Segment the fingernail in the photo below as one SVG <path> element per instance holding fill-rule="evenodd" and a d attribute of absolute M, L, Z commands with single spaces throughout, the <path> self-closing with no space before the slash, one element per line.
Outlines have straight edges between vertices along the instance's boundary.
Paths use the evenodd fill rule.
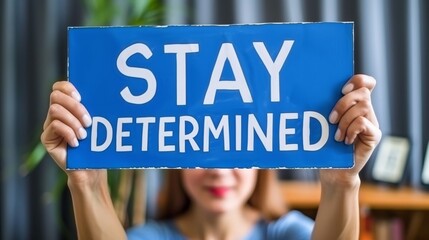
<path fill-rule="evenodd" d="M 84 124 L 85 127 L 87 127 L 91 126 L 92 122 L 92 121 L 89 115 L 87 114 L 85 114 L 82 118 L 82 120 Z"/>
<path fill-rule="evenodd" d="M 333 110 L 335 111 L 332 111 L 329 117 L 329 120 L 331 124 L 332 124 L 336 123 L 338 116 L 338 115 L 337 111 Z"/>
<path fill-rule="evenodd" d="M 75 138 L 73 141 L 72 145 L 70 146 L 74 147 L 78 147 L 79 145 L 79 143 L 77 139 Z"/>
<path fill-rule="evenodd" d="M 344 94 L 346 94 L 352 91 L 354 87 L 355 86 L 351 83 L 349 83 L 343 87 L 342 92 Z"/>
<path fill-rule="evenodd" d="M 340 141 L 341 134 L 341 130 L 339 129 L 338 128 L 335 134 L 335 139 L 336 141 Z"/>
<path fill-rule="evenodd" d="M 350 140 L 346 135 L 345 140 L 345 142 L 348 146 L 349 145 L 351 144 Z"/>
<path fill-rule="evenodd" d="M 78 131 L 79 139 L 82 140 L 86 138 L 87 136 L 87 132 L 84 128 L 80 128 Z"/>
<path fill-rule="evenodd" d="M 71 94 L 72 97 L 79 102 L 81 101 L 81 97 L 79 93 L 75 91 L 74 90 Z"/>

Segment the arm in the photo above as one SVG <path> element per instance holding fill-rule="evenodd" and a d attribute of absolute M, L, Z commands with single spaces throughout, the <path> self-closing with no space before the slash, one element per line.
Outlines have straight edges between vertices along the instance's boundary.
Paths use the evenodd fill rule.
<path fill-rule="evenodd" d="M 68 177 L 68 184 L 72 196 L 76 223 L 79 239 L 126 239 L 125 232 L 115 213 L 110 197 L 107 181 L 107 170 L 66 170 L 66 164 L 67 144 L 73 147 L 77 147 L 79 143 L 77 139 L 84 139 L 87 135 L 85 128 L 91 125 L 91 120 L 87 111 L 84 106 L 80 103 L 80 95 L 71 83 L 64 81 L 54 83 L 50 99 L 50 107 L 43 128 L 43 132 L 41 136 L 41 141 L 44 145 L 47 151 L 59 167 L 64 170 Z"/>
<path fill-rule="evenodd" d="M 354 153 L 355 165 L 352 169 L 326 169 L 320 170 L 320 178 L 322 190 L 321 195 L 321 200 L 318 211 L 312 237 L 314 239 L 345 239 L 347 240 L 359 238 L 359 195 L 360 182 L 359 173 L 365 165 L 381 138 L 381 133 L 374 111 L 372 107 L 370 94 L 375 85 L 375 80 L 369 76 L 361 75 L 354 75 L 343 89 L 344 96 L 338 101 L 331 114 L 330 121 L 333 124 L 338 124 L 338 130 L 335 135 L 336 141 L 343 141 L 347 144 L 354 144 L 355 149 Z"/>
<path fill-rule="evenodd" d="M 92 186 L 85 184 L 77 184 L 69 180 L 68 183 L 72 197 L 76 224 L 79 239 L 126 239 L 125 232 L 116 214 L 111 200 L 107 183 L 107 174 L 103 174 L 101 183 L 96 186 Z"/>

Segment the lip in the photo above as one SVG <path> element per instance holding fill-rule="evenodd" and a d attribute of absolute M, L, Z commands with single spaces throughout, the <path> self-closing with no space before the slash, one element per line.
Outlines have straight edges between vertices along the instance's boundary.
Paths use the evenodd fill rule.
<path fill-rule="evenodd" d="M 217 186 L 215 187 L 208 187 L 208 190 L 212 196 L 219 198 L 221 198 L 225 197 L 228 193 L 230 189 L 229 187 Z"/>

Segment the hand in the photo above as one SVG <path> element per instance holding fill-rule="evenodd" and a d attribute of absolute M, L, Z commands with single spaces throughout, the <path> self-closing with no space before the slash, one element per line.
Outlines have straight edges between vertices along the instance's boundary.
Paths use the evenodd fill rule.
<path fill-rule="evenodd" d="M 343 141 L 347 144 L 354 144 L 355 148 L 354 152 L 355 166 L 350 169 L 346 169 L 330 170 L 326 169 L 320 171 L 320 175 L 321 181 L 337 184 L 345 183 L 347 185 L 359 182 L 359 173 L 367 162 L 382 136 L 379 126 L 371 101 L 371 93 L 376 84 L 375 79 L 369 76 L 363 75 L 354 75 L 344 86 L 342 90 L 344 96 L 337 102 L 330 115 L 329 120 L 332 124 L 338 124 L 338 128 L 335 134 L 335 140 L 339 141 Z"/>
<path fill-rule="evenodd" d="M 79 144 L 79 140 L 85 139 L 87 135 L 85 128 L 91 126 L 91 119 L 89 114 L 85 107 L 80 102 L 81 98 L 80 95 L 76 89 L 70 82 L 64 81 L 54 83 L 53 90 L 50 96 L 50 105 L 46 119 L 44 123 L 43 130 L 41 137 L 41 141 L 57 165 L 66 172 L 69 178 L 69 183 L 94 183 L 102 175 L 106 175 L 106 171 L 98 170 L 91 171 L 87 170 L 66 170 L 66 164 L 67 144 L 73 147 L 77 147 Z"/>

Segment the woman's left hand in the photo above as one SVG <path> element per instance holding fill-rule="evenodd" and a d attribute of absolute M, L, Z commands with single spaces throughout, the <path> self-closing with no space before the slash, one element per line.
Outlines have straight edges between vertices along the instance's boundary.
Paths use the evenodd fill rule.
<path fill-rule="evenodd" d="M 335 134 L 335 140 L 343 142 L 346 144 L 355 144 L 354 156 L 355 164 L 353 168 L 349 169 L 324 169 L 320 170 L 320 179 L 323 183 L 353 185 L 360 182 L 359 173 L 367 162 L 382 136 L 376 116 L 371 101 L 371 93 L 376 84 L 375 79 L 369 76 L 359 74 L 352 77 L 344 86 L 342 90 L 344 96 L 337 102 L 330 115 L 329 120 L 332 124 L 338 124 L 338 128 Z"/>

